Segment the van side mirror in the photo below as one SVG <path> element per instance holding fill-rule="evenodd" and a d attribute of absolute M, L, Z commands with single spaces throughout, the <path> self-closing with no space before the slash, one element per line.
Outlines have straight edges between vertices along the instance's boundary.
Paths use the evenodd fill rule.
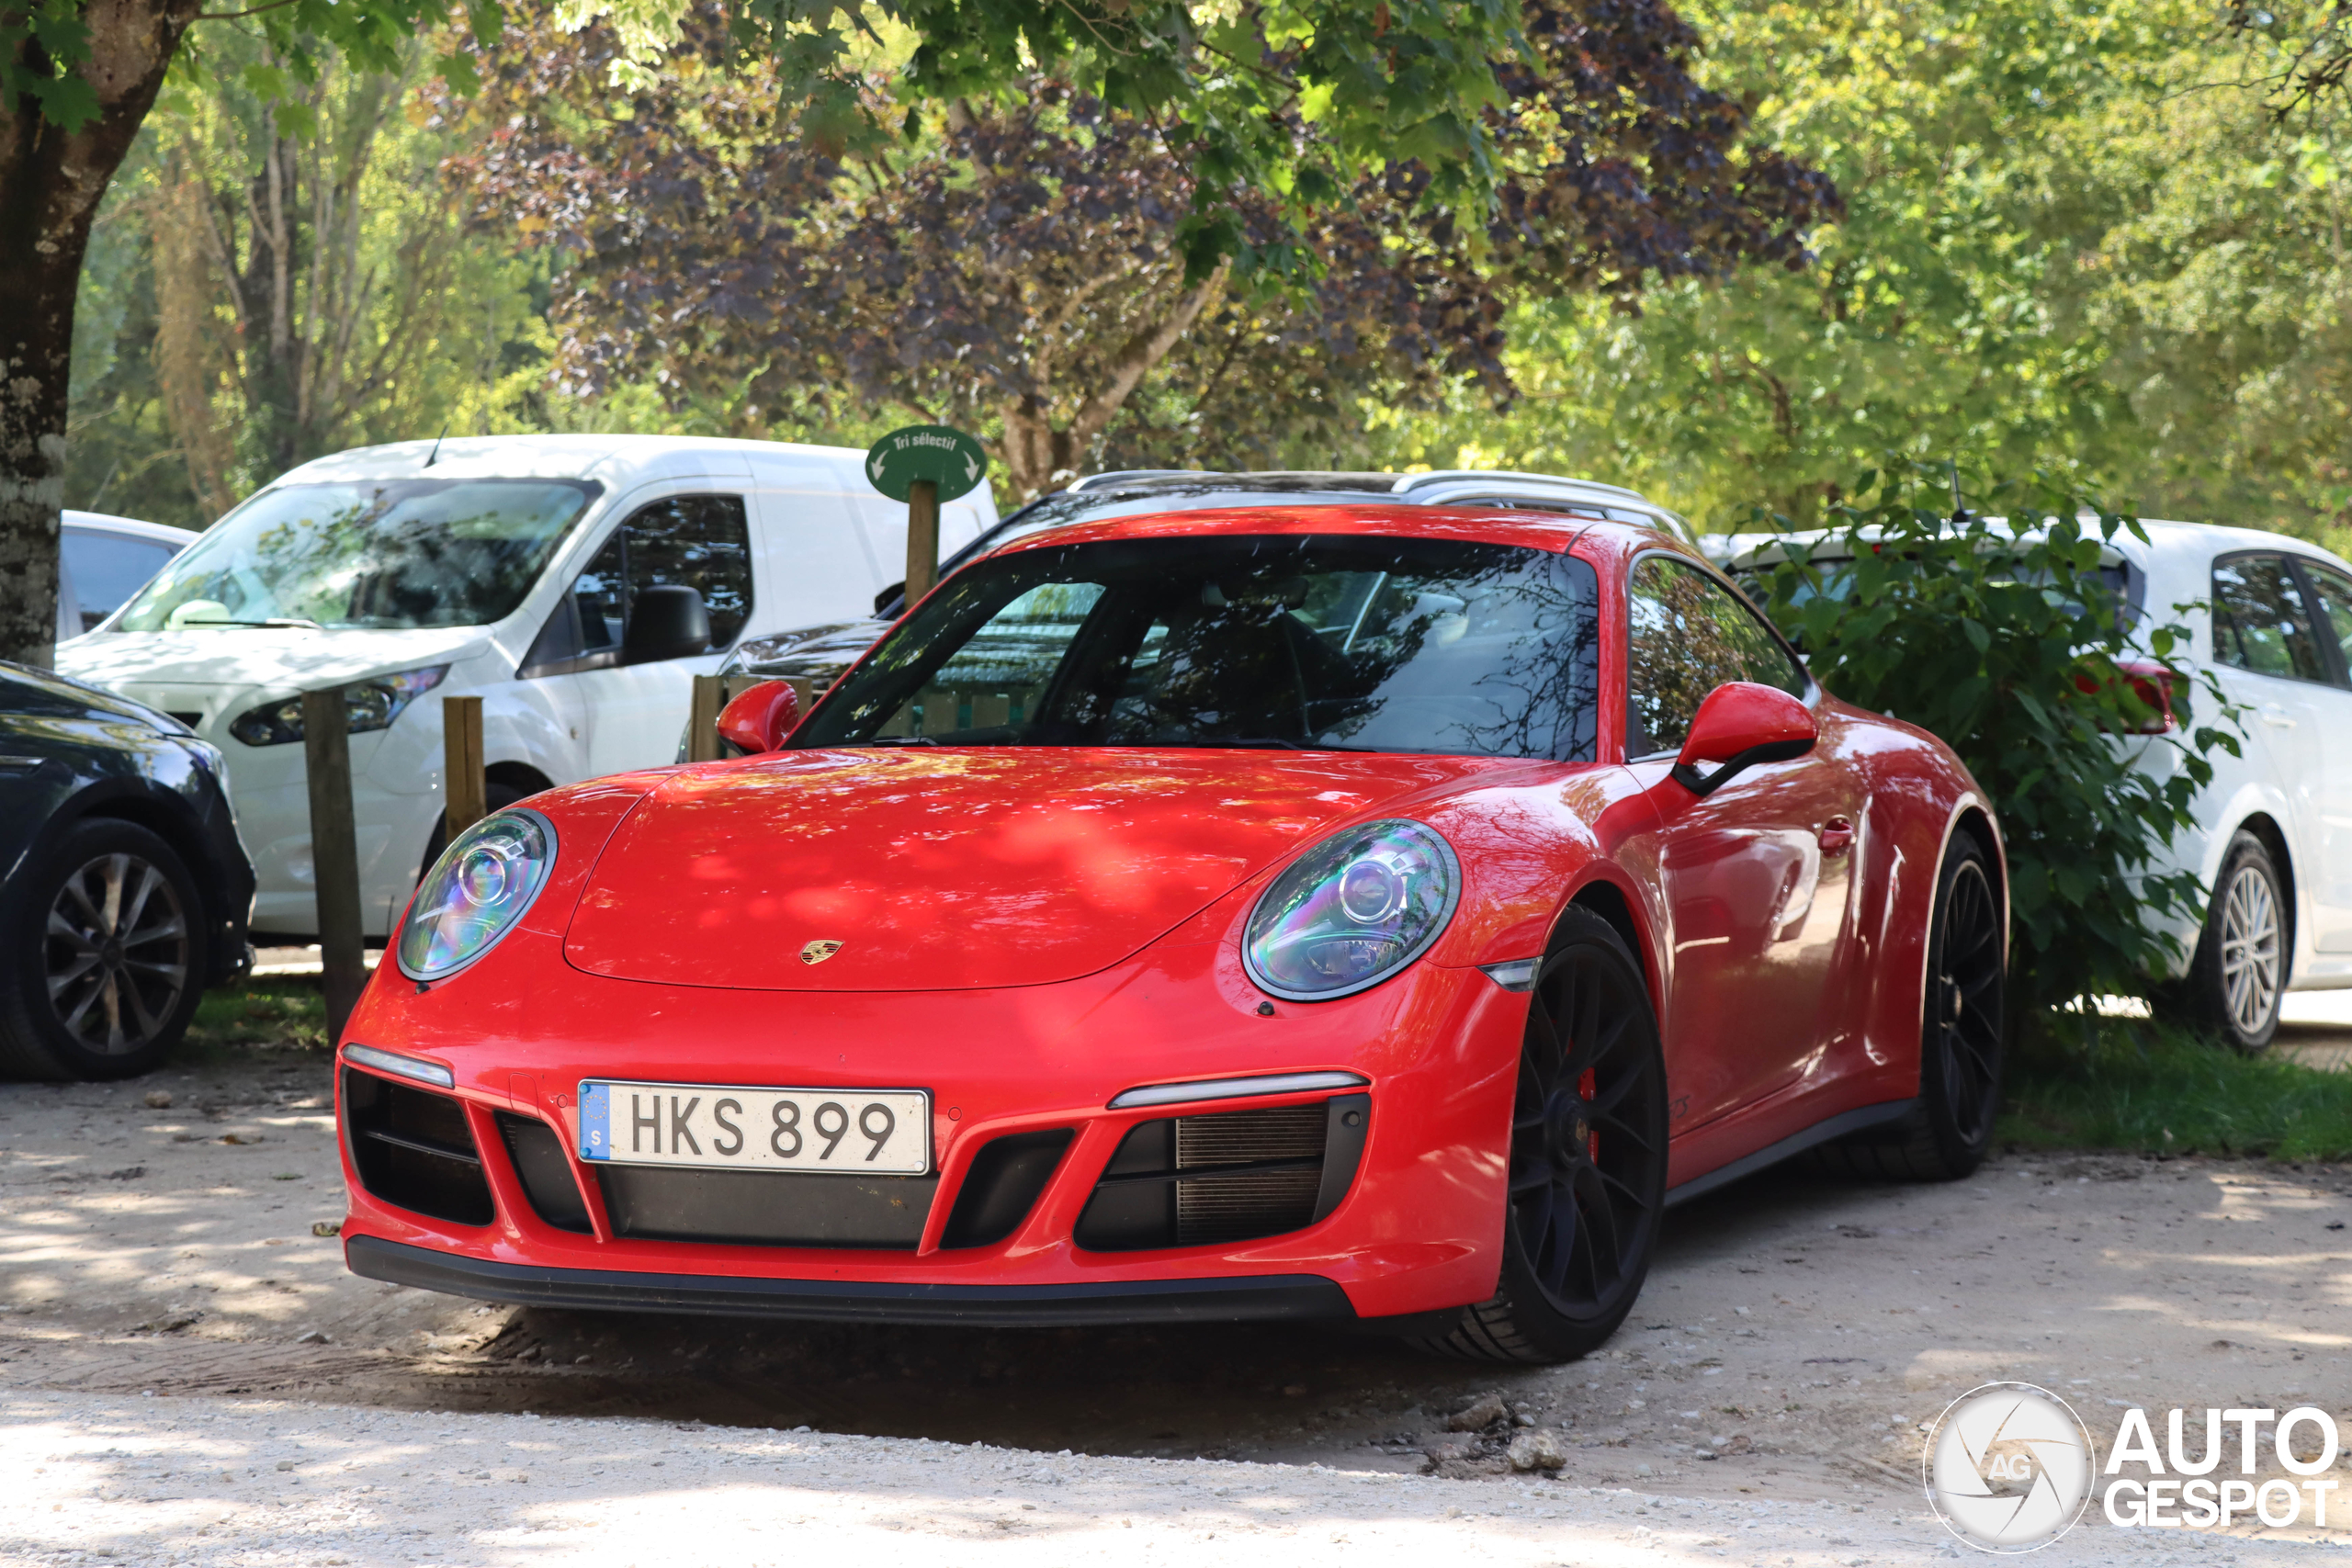
<path fill-rule="evenodd" d="M 632 664 L 690 657 L 708 651 L 712 627 L 700 592 L 690 585 L 652 585 L 638 591 L 631 604 L 622 650 L 624 663 Z"/>
<path fill-rule="evenodd" d="M 780 750 L 800 719 L 797 694 L 790 683 L 784 681 L 766 681 L 743 691 L 728 703 L 717 720 L 718 734 L 746 753 L 758 754 Z"/>
<path fill-rule="evenodd" d="M 1670 775 L 1696 796 L 1706 796 L 1747 769 L 1760 763 L 1790 760 L 1811 751 L 1819 736 L 1814 716 L 1802 701 L 1776 688 L 1754 682 L 1730 682 L 1717 687 L 1702 703 Z M 1703 772 L 1701 763 L 1718 764 Z"/>

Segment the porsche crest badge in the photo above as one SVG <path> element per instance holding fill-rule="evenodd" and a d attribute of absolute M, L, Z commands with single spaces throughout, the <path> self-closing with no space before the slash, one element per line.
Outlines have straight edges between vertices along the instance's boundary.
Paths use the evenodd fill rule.
<path fill-rule="evenodd" d="M 837 953 L 842 945 L 842 942 L 830 940 L 816 940 L 808 942 L 801 949 L 798 956 L 804 964 L 812 965 L 822 962 Z"/>

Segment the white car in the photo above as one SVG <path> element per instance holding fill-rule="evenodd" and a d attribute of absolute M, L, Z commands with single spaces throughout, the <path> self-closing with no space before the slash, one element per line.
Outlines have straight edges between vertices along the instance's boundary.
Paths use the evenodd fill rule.
<path fill-rule="evenodd" d="M 671 761 L 694 674 L 710 672 L 742 637 L 868 612 L 876 592 L 902 576 L 907 511 L 871 489 L 856 450 L 741 441 L 638 436 L 529 436 L 406 443 L 349 451 L 300 467 L 243 502 L 91 634 L 59 648 L 59 670 L 172 714 L 222 749 L 240 827 L 259 877 L 253 925 L 259 940 L 311 938 L 317 925 L 299 695 L 333 683 L 347 687 L 365 930 L 381 941 L 441 841 L 443 695 L 481 695 L 492 807 L 558 784 Z M 985 488 L 942 508 L 942 547 L 956 549 L 997 521 Z"/>
<path fill-rule="evenodd" d="M 199 536 L 195 531 L 129 518 L 68 509 L 62 513 L 56 640 L 60 642 L 80 636 L 101 623 Z"/>
<path fill-rule="evenodd" d="M 2313 544 L 2271 532 L 2149 520 L 2145 543 L 2125 533 L 2107 546 L 2100 571 L 2129 603 L 2140 625 L 2179 624 L 2191 635 L 2177 662 L 2212 674 L 2229 701 L 2245 710 L 2242 757 L 2213 751 L 2214 780 L 2196 797 L 2196 826 L 2175 838 L 2165 870 L 2188 869 L 2210 892 L 2204 925 L 2177 928 L 2182 957 L 2174 973 L 2194 1014 L 2229 1043 L 2247 1051 L 2267 1047 L 2276 1031 L 2283 992 L 2352 987 L 2352 565 Z M 1766 566 L 1790 540 L 1819 541 L 1812 536 L 1708 536 L 1704 547 L 1736 574 Z M 2178 763 L 2171 746 L 2147 746 L 2142 765 L 2162 772 Z"/>

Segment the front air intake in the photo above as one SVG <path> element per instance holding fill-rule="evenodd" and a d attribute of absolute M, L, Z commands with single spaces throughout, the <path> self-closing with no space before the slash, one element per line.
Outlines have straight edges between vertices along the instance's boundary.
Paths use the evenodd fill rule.
<path fill-rule="evenodd" d="M 593 1227 L 587 1208 L 559 1136 L 544 1121 L 499 1111 L 494 1117 L 509 1158 L 532 1207 L 540 1219 L 558 1229 L 591 1235 Z"/>
<path fill-rule="evenodd" d="M 364 1189 L 384 1202 L 435 1219 L 472 1227 L 490 1224 L 495 1210 L 463 1106 L 456 1099 L 345 1066 L 344 1074 L 344 1108 L 351 1156 Z"/>
<path fill-rule="evenodd" d="M 1074 1238 L 1082 1248 L 1103 1251 L 1224 1245 L 1300 1230 L 1326 1217 L 1345 1195 L 1360 1160 L 1367 1128 L 1369 1095 L 1356 1094 L 1312 1103 L 1143 1122 L 1129 1131 L 1106 1168 L 1076 1228 Z"/>

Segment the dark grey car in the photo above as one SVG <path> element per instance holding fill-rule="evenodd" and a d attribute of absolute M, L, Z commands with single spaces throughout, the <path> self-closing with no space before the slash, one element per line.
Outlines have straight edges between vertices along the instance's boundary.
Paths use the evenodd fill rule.
<path fill-rule="evenodd" d="M 246 935 L 255 882 L 222 788 L 220 752 L 167 715 L 46 671 L 0 661 L 0 1076 L 47 1080 L 119 1078 L 151 1070 L 183 1036 L 203 988 L 241 974 L 252 962 Z"/>

